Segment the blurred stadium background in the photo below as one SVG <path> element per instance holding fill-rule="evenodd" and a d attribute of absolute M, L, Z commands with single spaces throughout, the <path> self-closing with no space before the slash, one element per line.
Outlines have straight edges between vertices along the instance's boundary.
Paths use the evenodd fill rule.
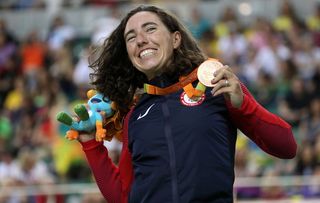
<path fill-rule="evenodd" d="M 55 120 L 56 112 L 63 110 L 71 112 L 74 104 L 86 101 L 85 94 L 90 87 L 87 57 L 91 49 L 100 45 L 105 37 L 115 28 L 126 11 L 138 4 L 151 3 L 169 9 L 183 20 L 209 56 L 215 57 L 232 67 L 239 77 L 250 89 L 258 101 L 269 110 L 281 116 L 292 125 L 299 148 L 296 158 L 292 160 L 280 160 L 265 154 L 239 132 L 236 154 L 235 202 L 320 202 L 320 0 L 191 0 L 149 1 L 127 0 L 0 0 L 0 203 L 72 203 L 76 202 L 89 203 L 104 202 L 95 184 L 82 152 L 78 143 L 66 141 L 63 137 L 67 129 Z M 121 146 L 117 141 L 105 143 L 111 152 L 110 156 L 117 163 Z"/>

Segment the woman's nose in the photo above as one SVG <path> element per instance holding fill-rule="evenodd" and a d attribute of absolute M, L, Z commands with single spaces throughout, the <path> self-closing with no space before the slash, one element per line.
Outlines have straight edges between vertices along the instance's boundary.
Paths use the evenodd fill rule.
<path fill-rule="evenodd" d="M 138 34 L 136 37 L 136 41 L 138 46 L 142 46 L 148 42 L 147 38 L 144 34 L 140 33 L 142 34 Z"/>

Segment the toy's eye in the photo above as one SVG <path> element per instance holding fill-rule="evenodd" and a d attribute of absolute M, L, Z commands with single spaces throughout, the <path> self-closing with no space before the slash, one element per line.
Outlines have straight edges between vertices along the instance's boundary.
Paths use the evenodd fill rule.
<path fill-rule="evenodd" d="M 100 103 L 101 101 L 101 99 L 96 98 L 92 98 L 91 101 L 93 103 Z"/>

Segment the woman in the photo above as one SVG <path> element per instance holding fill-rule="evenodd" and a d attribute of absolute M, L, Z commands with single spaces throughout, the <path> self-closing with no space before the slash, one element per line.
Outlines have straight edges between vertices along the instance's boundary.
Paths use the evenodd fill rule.
<path fill-rule="evenodd" d="M 79 138 L 100 190 L 108 202 L 184 202 L 233 202 L 234 158 L 237 127 L 243 132 L 267 153 L 280 158 L 293 158 L 296 153 L 296 144 L 292 134 L 291 127 L 281 119 L 267 111 L 255 101 L 246 88 L 232 72 L 231 68 L 225 67 L 215 72 L 215 78 L 211 81 L 215 87 L 211 89 L 207 88 L 202 94 L 196 95 L 190 99 L 187 95 L 199 83 L 195 74 L 198 66 L 208 58 L 201 51 L 195 41 L 177 19 L 157 7 L 149 6 L 140 6 L 128 13 L 106 41 L 100 56 L 92 65 L 95 71 L 92 77 L 96 89 L 115 102 L 122 114 L 126 114 L 123 129 L 123 147 L 120 160 L 119 167 L 115 166 L 108 157 L 107 149 L 91 135 L 82 134 Z M 146 91 L 132 108 L 135 92 L 144 86 Z"/>

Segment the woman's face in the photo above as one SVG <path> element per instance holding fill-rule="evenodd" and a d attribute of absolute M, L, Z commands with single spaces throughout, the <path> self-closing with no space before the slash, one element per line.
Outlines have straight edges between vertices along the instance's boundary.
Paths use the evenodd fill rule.
<path fill-rule="evenodd" d="M 180 33 L 177 31 L 173 33 L 170 33 L 166 26 L 162 22 L 158 16 L 151 12 L 143 11 L 135 14 L 129 19 L 126 25 L 124 36 L 129 57 L 134 66 L 140 71 L 146 74 L 149 80 L 162 73 L 163 68 L 170 63 L 171 58 L 174 50 L 180 45 L 181 37 Z"/>

